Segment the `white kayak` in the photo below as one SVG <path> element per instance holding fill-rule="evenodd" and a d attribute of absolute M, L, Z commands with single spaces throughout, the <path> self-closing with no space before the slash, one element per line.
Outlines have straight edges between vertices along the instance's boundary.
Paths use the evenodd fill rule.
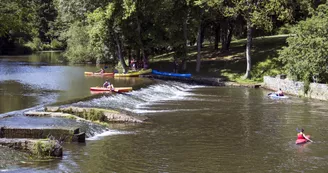
<path fill-rule="evenodd" d="M 288 96 L 284 95 L 285 96 L 280 96 L 274 93 L 269 93 L 268 96 L 272 98 L 283 99 L 285 99 L 290 98 Z"/>

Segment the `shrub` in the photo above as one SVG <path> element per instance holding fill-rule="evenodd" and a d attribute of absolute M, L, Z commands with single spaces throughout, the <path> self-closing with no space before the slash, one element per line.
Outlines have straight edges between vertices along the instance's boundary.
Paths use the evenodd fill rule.
<path fill-rule="evenodd" d="M 51 49 L 54 50 L 60 50 L 64 48 L 64 47 L 63 43 L 57 40 L 58 39 L 54 39 L 52 40 L 50 46 L 51 44 Z"/>

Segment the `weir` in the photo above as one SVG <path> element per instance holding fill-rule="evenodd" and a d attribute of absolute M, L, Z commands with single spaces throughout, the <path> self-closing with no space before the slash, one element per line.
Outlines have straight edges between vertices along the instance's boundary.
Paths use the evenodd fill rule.
<path fill-rule="evenodd" d="M 0 145 L 5 146 L 18 150 L 26 151 L 33 154 L 37 156 L 45 157 L 60 157 L 63 155 L 63 151 L 62 147 L 57 140 L 46 140 L 26 139 L 14 139 L 0 138 Z"/>
<path fill-rule="evenodd" d="M 49 128 L 47 129 L 43 128 L 37 129 L 39 128 L 17 128 L 5 127 L 1 127 L 0 130 L 0 138 L 18 138 L 39 139 L 43 139 L 47 138 L 52 137 L 58 140 L 66 142 L 85 142 L 85 133 L 83 132 L 79 132 L 79 128 Z"/>

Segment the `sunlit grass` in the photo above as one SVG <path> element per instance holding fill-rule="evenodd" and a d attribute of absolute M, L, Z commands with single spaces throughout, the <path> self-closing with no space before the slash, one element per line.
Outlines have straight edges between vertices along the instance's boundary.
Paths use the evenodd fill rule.
<path fill-rule="evenodd" d="M 195 68 L 196 70 L 197 47 L 195 46 L 188 47 L 188 58 L 187 69 L 185 72 L 191 73 L 195 76 L 216 77 L 224 77 L 232 81 L 243 83 L 252 83 L 261 82 L 263 75 L 281 73 L 281 69 L 276 65 L 277 61 L 266 61 L 278 57 L 278 50 L 285 46 L 288 35 L 275 35 L 273 36 L 269 36 L 254 38 L 253 40 L 252 55 L 252 73 L 254 73 L 254 77 L 250 80 L 245 80 L 243 79 L 246 69 L 245 47 L 246 43 L 246 39 L 236 40 L 232 41 L 230 50 L 226 52 L 215 51 L 213 45 L 206 43 L 202 49 L 201 54 L 202 59 L 200 72 L 196 73 Z M 173 71 L 173 59 L 174 53 L 170 52 L 162 55 L 152 57 L 151 64 L 151 68 L 166 71 Z"/>

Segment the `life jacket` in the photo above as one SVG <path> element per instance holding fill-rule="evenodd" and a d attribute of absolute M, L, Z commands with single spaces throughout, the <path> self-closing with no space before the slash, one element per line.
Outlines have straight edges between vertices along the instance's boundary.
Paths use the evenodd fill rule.
<path fill-rule="evenodd" d="M 103 84 L 103 87 L 106 88 L 111 84 L 107 82 Z"/>
<path fill-rule="evenodd" d="M 284 96 L 284 94 L 280 89 L 277 94 L 279 96 Z"/>
<path fill-rule="evenodd" d="M 303 135 L 303 133 L 298 133 L 297 135 L 297 139 L 305 139 Z"/>

